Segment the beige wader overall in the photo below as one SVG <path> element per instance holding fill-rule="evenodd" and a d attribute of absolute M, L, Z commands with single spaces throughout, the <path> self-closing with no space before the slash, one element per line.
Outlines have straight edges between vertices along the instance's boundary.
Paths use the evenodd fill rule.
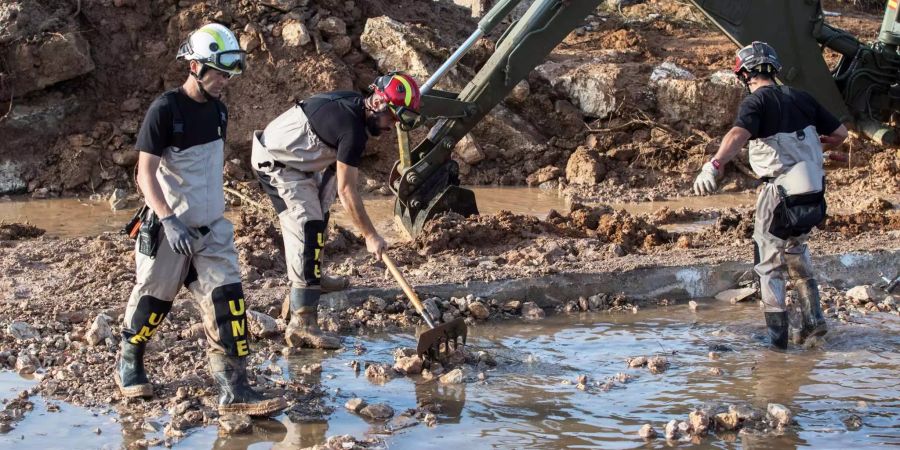
<path fill-rule="evenodd" d="M 777 209 L 783 200 L 778 187 L 790 196 L 822 192 L 824 188 L 823 151 L 815 127 L 809 126 L 797 132 L 776 134 L 767 138 L 752 140 L 749 147 L 749 159 L 754 172 L 766 181 L 758 195 L 753 238 L 758 247 L 760 260 L 754 269 L 760 278 L 761 296 L 766 312 L 785 312 L 785 271 L 789 272 L 791 277 L 804 286 L 810 281 L 814 283 L 807 243 L 808 234 L 792 235 L 784 230 Z"/>

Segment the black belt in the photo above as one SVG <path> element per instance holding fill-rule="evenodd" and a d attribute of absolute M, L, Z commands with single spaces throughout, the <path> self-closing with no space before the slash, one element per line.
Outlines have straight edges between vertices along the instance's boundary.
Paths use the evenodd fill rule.
<path fill-rule="evenodd" d="M 765 183 L 771 183 L 773 180 L 774 182 L 775 177 L 761 177 L 760 179 Z"/>

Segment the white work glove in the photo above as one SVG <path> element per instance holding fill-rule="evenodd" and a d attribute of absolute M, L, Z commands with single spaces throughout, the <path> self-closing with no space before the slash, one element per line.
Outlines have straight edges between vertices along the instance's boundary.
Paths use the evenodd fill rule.
<path fill-rule="evenodd" d="M 700 172 L 696 178 L 693 186 L 693 190 L 696 195 L 702 195 L 711 194 L 716 191 L 718 187 L 716 180 L 720 173 L 712 161 L 709 161 L 703 165 Z"/>

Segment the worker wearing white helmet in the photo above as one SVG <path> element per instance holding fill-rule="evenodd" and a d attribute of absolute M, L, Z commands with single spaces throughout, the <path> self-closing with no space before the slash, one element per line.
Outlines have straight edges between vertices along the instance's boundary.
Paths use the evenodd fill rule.
<path fill-rule="evenodd" d="M 208 24 L 193 32 L 179 49 L 177 57 L 189 61 L 190 75 L 180 87 L 164 93 L 154 101 L 147 112 L 138 135 L 136 146 L 139 152 L 137 183 L 144 195 L 146 206 L 140 216 L 141 224 L 136 249 L 136 284 L 129 299 L 124 319 L 122 349 L 114 378 L 125 397 L 151 396 L 153 391 L 144 369 L 143 357 L 146 344 L 161 324 L 182 284 L 190 290 L 201 307 L 204 329 L 209 346 L 210 372 L 220 388 L 219 412 L 269 416 L 285 407 L 284 398 L 267 399 L 249 387 L 245 362 L 250 352 L 245 302 L 231 224 L 224 216 L 223 153 L 228 121 L 228 111 L 220 97 L 230 78 L 241 73 L 245 66 L 244 54 L 232 32 L 220 24 Z"/>

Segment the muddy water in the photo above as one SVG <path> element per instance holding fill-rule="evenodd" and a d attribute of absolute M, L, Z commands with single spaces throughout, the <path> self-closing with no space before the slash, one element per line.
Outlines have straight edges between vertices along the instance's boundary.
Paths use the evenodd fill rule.
<path fill-rule="evenodd" d="M 515 321 L 470 328 L 470 343 L 498 355 L 499 367 L 486 372 L 486 381 L 446 387 L 413 378 L 399 378 L 378 386 L 348 367 L 350 360 L 390 362 L 393 348 L 414 345 L 414 336 L 405 333 L 347 338 L 347 350 L 329 357 L 313 351 L 279 362 L 290 377 L 293 368 L 319 361 L 325 367 L 321 376 L 307 381 L 321 382 L 328 393 L 326 403 L 335 409 L 329 417 L 300 419 L 295 423 L 285 415 L 257 423 L 253 435 L 231 438 L 219 437 L 214 427 L 194 430 L 175 448 L 297 448 L 323 442 L 326 436 L 350 434 L 360 438 L 378 434 L 394 449 L 451 448 L 477 443 L 477 448 L 666 448 L 662 438 L 646 445 L 636 434 L 641 425 L 649 422 L 659 431 L 671 419 L 685 420 L 692 407 L 708 402 L 749 403 L 764 410 L 769 402 L 784 404 L 794 412 L 797 424 L 780 436 L 723 434 L 706 438 L 702 447 L 733 448 L 865 448 L 900 445 L 900 318 L 879 314 L 863 318 L 860 325 L 832 325 L 827 342 L 818 348 L 777 353 L 766 350 L 758 337 L 764 332 L 757 307 L 704 302 L 696 314 L 684 306 L 642 310 L 636 314 L 591 313 L 553 316 L 538 322 Z M 62 404 L 62 413 L 47 413 L 44 399 L 32 399 L 37 407 L 9 435 L 0 435 L 0 448 L 15 443 L 18 448 L 52 448 L 64 438 L 70 448 L 93 448 L 118 445 L 124 440 L 113 417 Z M 386 435 L 384 426 L 366 421 L 344 410 L 343 403 L 355 396 L 389 404 L 399 413 L 427 400 L 442 406 L 435 429 L 420 425 Z M 667 355 L 672 365 L 664 374 L 654 375 L 643 369 L 627 369 L 624 360 L 633 355 Z M 604 393 L 592 384 L 622 372 L 636 377 L 631 381 Z M 569 383 L 582 373 L 590 378 L 588 391 L 580 391 Z M 729 346 L 715 362 L 708 357 L 710 345 Z M 848 428 L 843 420 L 853 413 L 863 420 L 860 429 Z M 8 391 L 13 375 L 0 376 L 0 391 Z M 368 350 L 358 357 L 351 349 L 359 342 Z M 712 366 L 724 370 L 723 375 L 710 375 Z"/>
<path fill-rule="evenodd" d="M 118 232 L 131 217 L 134 208 L 113 212 L 105 201 L 94 202 L 84 199 L 70 198 L 39 200 L 16 198 L 9 201 L 0 201 L 0 221 L 27 222 L 46 230 L 49 236 L 68 237 L 90 236 L 105 232 Z M 568 209 L 570 203 L 556 192 L 524 187 L 473 187 L 481 214 L 492 214 L 502 210 L 544 218 L 552 208 L 563 213 Z M 634 214 L 650 213 L 664 207 L 675 209 L 686 207 L 693 209 L 751 206 L 753 202 L 753 194 L 723 194 L 710 197 L 688 197 L 658 202 L 613 204 L 612 207 L 624 209 Z M 393 197 L 366 197 L 365 204 L 376 228 L 383 230 L 394 241 L 404 239 L 393 219 Z M 693 222 L 663 226 L 671 231 L 696 231 L 714 222 L 709 220 L 702 220 Z M 333 210 L 333 217 L 338 224 L 353 228 L 350 219 L 338 201 Z"/>

